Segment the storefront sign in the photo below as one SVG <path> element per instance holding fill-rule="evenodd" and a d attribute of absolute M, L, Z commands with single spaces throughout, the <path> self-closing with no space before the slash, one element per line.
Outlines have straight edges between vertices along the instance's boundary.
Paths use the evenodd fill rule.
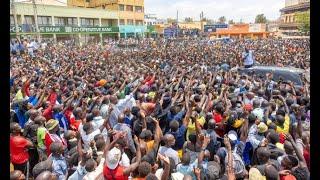
<path fill-rule="evenodd" d="M 146 26 L 142 26 L 126 25 L 120 25 L 119 29 L 120 33 L 142 33 L 147 32 L 147 28 Z"/>
<path fill-rule="evenodd" d="M 119 28 L 117 27 L 77 27 L 51 26 L 40 26 L 39 29 L 40 33 L 46 33 L 44 34 L 53 33 L 51 34 L 58 33 L 62 33 L 66 34 L 73 33 L 114 33 L 119 32 Z M 19 32 L 22 33 L 34 33 L 36 32 L 36 28 L 33 26 L 28 27 L 30 28 L 23 28 L 23 26 L 19 26 Z M 15 33 L 15 26 L 11 26 L 10 29 L 10 33 Z"/>

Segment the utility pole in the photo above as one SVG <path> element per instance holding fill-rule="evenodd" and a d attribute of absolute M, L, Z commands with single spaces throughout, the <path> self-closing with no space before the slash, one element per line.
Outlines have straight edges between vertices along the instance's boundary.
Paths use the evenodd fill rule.
<path fill-rule="evenodd" d="M 177 17 L 176 22 L 177 22 L 176 27 L 177 33 L 176 31 L 176 36 L 178 39 L 178 9 L 177 11 L 177 15 L 176 19 Z"/>
<path fill-rule="evenodd" d="M 200 15 L 200 19 L 201 27 L 201 32 L 203 29 L 203 10 Z"/>
<path fill-rule="evenodd" d="M 14 18 L 15 30 L 16 34 L 16 38 L 20 41 L 19 32 L 19 28 L 17 22 L 17 17 L 16 13 L 15 4 L 14 0 L 12 0 L 12 2 L 11 7 Z"/>
<path fill-rule="evenodd" d="M 32 0 L 33 4 L 34 14 L 35 23 L 36 27 L 36 31 L 38 43 L 40 43 L 40 39 L 41 41 L 40 37 L 40 33 L 38 25 L 38 19 L 37 10 L 37 6 L 35 2 L 35 0 Z"/>

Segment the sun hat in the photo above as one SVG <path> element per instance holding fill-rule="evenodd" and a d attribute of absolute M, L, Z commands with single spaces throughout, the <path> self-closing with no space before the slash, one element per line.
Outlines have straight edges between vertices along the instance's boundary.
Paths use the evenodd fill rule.
<path fill-rule="evenodd" d="M 107 156 L 107 160 L 106 162 L 108 163 L 106 163 L 109 169 L 114 170 L 118 165 L 121 157 L 121 153 L 120 149 L 119 149 L 115 147 L 113 148 L 108 152 Z"/>
<path fill-rule="evenodd" d="M 263 122 L 260 122 L 258 126 L 258 132 L 260 133 L 264 133 L 268 130 L 268 126 Z"/>
<path fill-rule="evenodd" d="M 50 119 L 50 121 L 49 119 L 45 125 L 46 129 L 50 131 L 51 130 L 55 128 L 59 123 L 58 121 L 54 119 Z"/>

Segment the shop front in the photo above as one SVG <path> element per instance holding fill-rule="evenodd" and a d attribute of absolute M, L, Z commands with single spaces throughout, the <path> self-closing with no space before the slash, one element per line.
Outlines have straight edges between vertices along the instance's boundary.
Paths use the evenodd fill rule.
<path fill-rule="evenodd" d="M 84 44 L 92 42 L 102 42 L 103 40 L 103 36 L 113 37 L 117 37 L 117 35 L 119 32 L 119 28 L 114 26 L 106 27 L 80 27 L 58 26 L 40 26 L 39 29 L 41 38 L 47 38 L 51 37 L 56 41 L 61 41 L 74 39 L 81 44 L 85 43 Z M 19 34 L 23 36 L 32 37 L 30 38 L 35 38 L 36 32 L 35 28 L 32 29 L 28 31 L 23 31 L 23 27 L 20 27 L 19 30 Z M 16 33 L 15 32 L 15 28 L 12 27 L 10 30 L 10 33 L 13 37 Z"/>
<path fill-rule="evenodd" d="M 139 37 L 144 37 L 144 33 L 148 32 L 147 31 L 147 27 L 146 26 L 142 26 L 126 25 L 120 25 L 119 27 L 120 37 L 122 38 Z"/>

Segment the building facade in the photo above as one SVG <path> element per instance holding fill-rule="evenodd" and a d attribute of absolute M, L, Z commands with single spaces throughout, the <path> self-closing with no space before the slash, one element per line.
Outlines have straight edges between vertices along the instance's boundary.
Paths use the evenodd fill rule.
<path fill-rule="evenodd" d="M 280 8 L 281 16 L 281 22 L 279 25 L 279 31 L 283 33 L 289 33 L 298 32 L 298 30 L 299 24 L 297 23 L 296 14 L 302 12 L 306 12 L 310 10 L 310 0 L 285 0 L 285 7 L 281 9 Z"/>
<path fill-rule="evenodd" d="M 218 28 L 217 27 L 216 32 L 212 32 L 210 35 L 210 37 L 217 38 L 227 37 L 232 38 L 248 38 L 252 39 L 263 38 L 267 38 L 271 33 L 266 31 L 266 24 L 232 24 L 234 25 L 229 25 L 229 27 L 227 28 Z"/>
<path fill-rule="evenodd" d="M 143 36 L 147 29 L 144 25 L 144 0 L 68 0 L 67 2 L 68 6 L 72 7 L 76 7 L 91 8 L 98 9 L 109 10 L 117 12 L 118 18 L 118 24 L 120 32 L 120 36 L 122 37 Z"/>
<path fill-rule="evenodd" d="M 74 7 L 58 6 L 37 4 L 38 24 L 41 37 L 45 39 L 47 38 L 55 40 L 58 40 L 74 38 L 80 42 L 87 42 L 92 40 L 99 41 L 108 37 L 115 37 L 119 36 L 118 15 L 116 11 L 96 9 Z M 18 35 L 25 37 L 30 37 L 34 38 L 37 33 L 35 23 L 34 13 L 32 4 L 22 3 L 15 3 L 16 15 L 17 15 Z M 11 24 L 10 33 L 12 37 L 16 36 L 16 30 L 13 12 L 11 9 L 10 16 L 10 26 Z"/>
<path fill-rule="evenodd" d="M 160 24 L 166 24 L 166 20 L 162 19 L 158 19 L 155 14 L 145 14 L 144 21 L 144 25 L 148 26 L 152 26 Z"/>

